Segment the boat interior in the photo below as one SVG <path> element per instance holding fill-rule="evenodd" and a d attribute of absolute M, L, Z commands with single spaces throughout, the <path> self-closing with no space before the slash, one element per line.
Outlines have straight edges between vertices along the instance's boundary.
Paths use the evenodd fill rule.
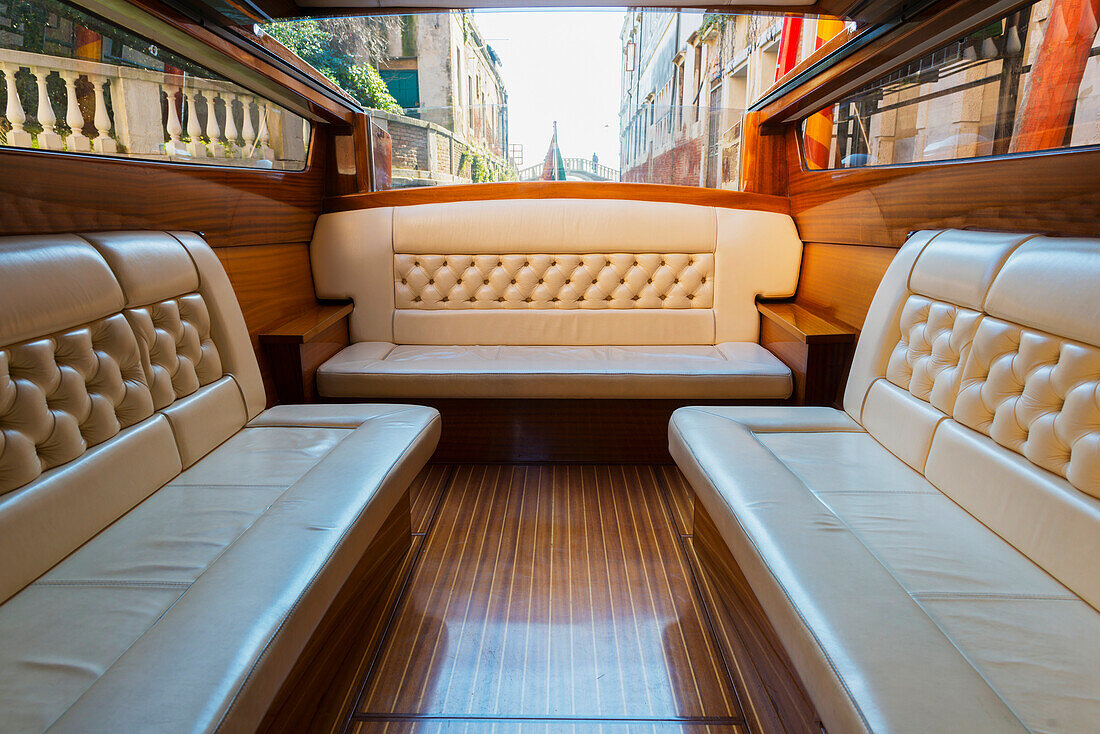
<path fill-rule="evenodd" d="M 0 0 L 0 732 L 660 733 L 1100 732 L 1100 0 L 635 0 L 632 7 L 585 0 Z M 582 105 L 546 112 L 522 159 L 539 60 L 523 62 L 520 23 L 551 36 L 556 5 L 572 5 L 574 35 L 554 38 L 572 89 L 596 91 L 594 28 L 610 27 L 610 153 L 571 142 Z"/>

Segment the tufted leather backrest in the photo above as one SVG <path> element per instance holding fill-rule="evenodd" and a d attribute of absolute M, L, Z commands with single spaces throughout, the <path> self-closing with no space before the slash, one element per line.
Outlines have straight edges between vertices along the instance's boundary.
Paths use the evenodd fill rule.
<path fill-rule="evenodd" d="M 320 217 L 311 250 L 315 282 L 321 297 L 353 297 L 352 336 L 354 340 L 417 344 L 702 344 L 757 340 L 756 297 L 790 295 L 795 289 L 802 246 L 789 215 L 678 204 L 626 201 L 550 199 L 434 204 L 333 213 Z"/>
<path fill-rule="evenodd" d="M 999 534 L 1095 606 L 1100 601 L 1100 441 L 1100 240 L 950 230 L 916 234 L 898 254 L 876 295 L 855 356 L 844 407 L 882 443 Z"/>
<path fill-rule="evenodd" d="M 691 254 L 625 253 L 606 254 L 394 255 L 395 303 L 397 309 L 642 309 L 663 308 L 670 309 L 713 308 L 714 254 L 708 252 Z"/>
<path fill-rule="evenodd" d="M 1 602 L 234 432 L 262 408 L 262 386 L 240 312 L 224 274 L 209 248 L 191 235 L 145 232 L 0 238 L 0 554 L 5 560 L 0 578 Z M 241 360 L 242 349 L 248 349 L 249 361 Z"/>

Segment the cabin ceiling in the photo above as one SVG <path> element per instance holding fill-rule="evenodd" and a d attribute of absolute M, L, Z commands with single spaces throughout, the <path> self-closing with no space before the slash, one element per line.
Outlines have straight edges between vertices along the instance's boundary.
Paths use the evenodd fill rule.
<path fill-rule="evenodd" d="M 418 13 L 452 9 L 579 8 L 620 8 L 627 7 L 662 9 L 697 9 L 718 12 L 758 12 L 832 15 L 867 22 L 877 22 L 902 15 L 910 16 L 935 3 L 931 0 L 751 0 L 747 1 L 685 0 L 674 2 L 667 0 L 619 0 L 183 0 L 188 4 L 212 11 L 222 19 L 237 24 L 247 24 L 272 19 L 302 17 L 327 17 L 336 15 Z M 972 3 L 976 8 L 988 4 L 988 0 L 976 0 Z"/>

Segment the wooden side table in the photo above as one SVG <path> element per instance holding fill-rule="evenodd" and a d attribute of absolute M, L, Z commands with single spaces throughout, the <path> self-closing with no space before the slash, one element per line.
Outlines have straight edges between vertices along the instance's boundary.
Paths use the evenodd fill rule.
<path fill-rule="evenodd" d="M 791 369 L 794 377 L 794 393 L 792 397 L 798 404 L 833 406 L 839 402 L 839 392 L 847 373 L 858 332 L 855 328 L 793 302 L 761 302 L 757 304 L 760 315 L 760 344 L 773 353 Z"/>
<path fill-rule="evenodd" d="M 350 344 L 348 318 L 354 304 L 342 303 L 321 303 L 273 329 L 258 335 L 271 369 L 278 402 L 282 404 L 316 402 L 315 373 L 320 364 Z"/>

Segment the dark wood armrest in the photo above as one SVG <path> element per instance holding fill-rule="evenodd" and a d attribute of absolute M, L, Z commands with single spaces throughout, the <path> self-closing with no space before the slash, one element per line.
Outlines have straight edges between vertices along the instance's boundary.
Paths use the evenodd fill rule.
<path fill-rule="evenodd" d="M 859 332 L 852 327 L 824 316 L 796 303 L 790 302 L 760 302 L 756 305 L 762 317 L 778 326 L 799 341 L 805 344 L 832 343 L 854 343 Z"/>
<path fill-rule="evenodd" d="M 350 344 L 348 318 L 354 306 L 349 302 L 325 302 L 308 309 L 287 321 L 257 335 L 271 370 L 278 403 L 307 403 L 316 401 L 315 374 L 319 365 Z"/>
<path fill-rule="evenodd" d="M 349 315 L 353 308 L 353 303 L 321 303 L 274 328 L 258 334 L 260 342 L 265 344 L 276 343 L 285 343 L 300 344 L 314 341 L 328 329 Z"/>
<path fill-rule="evenodd" d="M 793 400 L 799 404 L 810 405 L 837 405 L 841 386 L 845 380 L 858 330 L 848 325 L 794 302 L 761 302 L 757 304 L 760 315 L 760 344 L 773 353 L 791 369 L 794 380 Z"/>

